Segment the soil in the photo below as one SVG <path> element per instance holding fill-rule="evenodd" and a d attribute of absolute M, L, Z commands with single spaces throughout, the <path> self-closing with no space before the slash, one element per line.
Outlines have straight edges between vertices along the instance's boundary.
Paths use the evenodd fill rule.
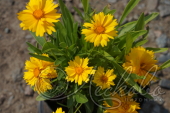
<path fill-rule="evenodd" d="M 34 92 L 28 87 L 23 79 L 24 65 L 25 60 L 28 60 L 29 58 L 26 42 L 35 43 L 35 41 L 28 31 L 23 31 L 19 26 L 20 22 L 17 18 L 17 13 L 25 8 L 25 6 L 28 0 L 0 0 L 0 58 L 0 113 L 37 113 L 38 102 L 36 100 L 37 93 Z M 161 16 L 159 16 L 154 20 L 147 25 L 150 27 L 149 42 L 144 46 L 157 47 L 160 45 L 156 41 L 163 33 L 168 39 L 166 47 L 170 48 L 170 40 L 169 42 L 170 34 L 169 28 L 170 24 L 170 18 L 169 14 L 163 15 L 160 11 L 164 10 L 158 7 L 162 5 L 168 6 L 169 0 L 142 0 L 136 8 L 130 14 L 124 22 L 132 21 L 137 19 L 143 11 L 146 15 L 152 12 L 160 12 Z M 114 17 L 119 19 L 128 0 L 90 0 L 91 5 L 96 11 L 100 11 L 104 6 L 110 4 L 110 8 L 118 9 Z M 73 6 L 77 7 L 82 9 L 82 5 L 80 4 L 79 0 L 65 0 L 68 7 L 73 13 L 76 21 L 81 22 L 80 18 L 78 17 L 73 8 Z M 164 103 L 159 104 L 170 111 L 170 97 L 169 99 L 170 90 L 166 89 L 161 89 L 166 93 L 160 96 L 164 99 Z M 161 72 L 157 74 L 161 79 L 164 78 L 170 80 L 169 68 L 166 70 Z M 159 85 L 157 81 L 151 88 L 152 90 Z M 164 52 L 162 55 L 168 54 L 168 52 Z M 158 59 L 161 54 L 157 54 Z"/>

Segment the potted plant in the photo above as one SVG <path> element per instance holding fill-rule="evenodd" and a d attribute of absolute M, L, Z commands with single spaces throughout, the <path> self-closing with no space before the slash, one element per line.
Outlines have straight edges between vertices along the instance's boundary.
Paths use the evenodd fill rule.
<path fill-rule="evenodd" d="M 35 100 L 41 101 L 45 101 L 54 112 L 59 113 L 78 113 L 76 112 L 85 113 L 110 113 L 114 112 L 127 113 L 137 113 L 142 102 L 137 101 L 140 97 L 152 99 L 152 97 L 146 90 L 151 81 L 157 80 L 158 78 L 154 76 L 154 73 L 165 68 L 169 67 L 170 60 L 159 66 L 158 66 L 157 61 L 154 56 L 154 52 L 162 52 L 168 50 L 165 48 L 150 48 L 152 47 L 145 48 L 141 46 L 147 42 L 147 36 L 150 28 L 145 28 L 146 24 L 157 16 L 159 13 L 153 13 L 147 16 L 142 13 L 138 20 L 122 24 L 123 21 L 130 12 L 137 4 L 140 0 L 130 0 L 119 20 L 114 17 L 115 9 L 110 9 L 109 6 L 105 6 L 101 12 L 94 11 L 89 5 L 89 0 L 81 0 L 84 8 L 83 14 L 79 9 L 75 8 L 75 9 L 82 19 L 83 23 L 79 24 L 75 22 L 70 12 L 65 5 L 62 0 L 58 0 L 58 4 L 54 4 L 52 0 L 31 0 L 27 3 L 26 9 L 18 13 L 18 18 L 21 22 L 20 26 L 25 30 L 29 30 L 30 32 L 37 42 L 36 46 L 27 42 L 29 53 L 32 57 L 27 61 L 25 63 L 24 81 L 29 85 L 40 95 Z M 56 8 L 59 6 L 60 13 Z"/>

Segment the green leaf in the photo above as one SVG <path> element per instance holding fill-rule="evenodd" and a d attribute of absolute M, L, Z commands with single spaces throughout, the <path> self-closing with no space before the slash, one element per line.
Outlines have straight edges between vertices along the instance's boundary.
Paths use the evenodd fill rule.
<path fill-rule="evenodd" d="M 59 65 L 65 60 L 67 59 L 63 57 L 59 57 L 61 58 L 57 58 L 55 61 L 55 65 Z"/>
<path fill-rule="evenodd" d="M 135 29 L 135 31 L 143 30 L 144 28 L 145 23 L 144 18 L 144 13 L 142 13 L 137 22 Z"/>
<path fill-rule="evenodd" d="M 60 47 L 65 48 L 67 47 L 67 44 L 65 42 L 61 42 L 59 45 Z"/>
<path fill-rule="evenodd" d="M 67 96 L 67 104 L 68 108 L 70 108 L 74 106 L 73 102 L 74 104 L 74 101 L 73 96 L 69 96 L 68 98 Z"/>
<path fill-rule="evenodd" d="M 71 107 L 68 112 L 69 113 L 73 113 L 73 107 Z"/>
<path fill-rule="evenodd" d="M 145 17 L 145 24 L 146 24 L 155 18 L 160 14 L 156 12 L 153 13 Z"/>
<path fill-rule="evenodd" d="M 77 93 L 75 96 L 76 101 L 79 103 L 84 103 L 88 102 L 88 100 L 86 96 L 87 95 L 80 94 L 82 93 Z"/>
<path fill-rule="evenodd" d="M 98 113 L 103 113 L 103 111 L 102 107 L 98 107 L 97 112 Z"/>
<path fill-rule="evenodd" d="M 140 0 L 130 0 L 130 2 L 129 2 L 124 10 L 124 11 L 119 22 L 119 25 L 121 25 L 121 24 L 126 17 L 138 3 Z"/>
<path fill-rule="evenodd" d="M 74 9 L 83 20 L 84 18 L 80 10 L 75 7 L 74 8 Z"/>
<path fill-rule="evenodd" d="M 113 103 L 110 97 L 109 99 L 105 99 L 105 100 L 109 106 L 113 106 Z"/>
<path fill-rule="evenodd" d="M 121 29 L 120 33 L 119 31 L 119 36 L 121 36 L 127 32 L 134 29 L 137 22 L 138 21 L 132 21 L 134 22 L 130 22 L 121 26 L 120 27 L 120 28 L 123 27 L 125 28 Z M 153 13 L 149 15 L 144 18 L 145 22 L 145 24 L 146 24 L 152 20 L 156 17 L 157 17 L 159 13 Z"/>
<path fill-rule="evenodd" d="M 170 67 L 170 60 L 167 61 L 160 66 L 161 69 L 164 69 Z"/>
<path fill-rule="evenodd" d="M 128 26 L 124 26 L 124 27 L 119 33 L 119 37 L 126 33 L 127 32 L 131 30 L 135 27 L 136 23 L 136 21 L 134 22 L 130 22 L 126 24 L 124 24 Z"/>
<path fill-rule="evenodd" d="M 58 51 L 58 50 L 57 46 L 53 45 L 51 42 L 47 42 L 43 45 L 42 49 L 42 53 L 43 51 L 44 53 L 52 50 Z"/>
<path fill-rule="evenodd" d="M 38 59 L 51 62 L 54 62 L 54 60 L 49 57 L 39 55 L 31 53 L 29 53 L 30 55 Z"/>
<path fill-rule="evenodd" d="M 129 75 L 135 80 L 136 79 L 145 79 L 145 76 L 140 76 L 136 74 L 131 73 L 133 74 Z"/>
<path fill-rule="evenodd" d="M 89 101 L 84 104 L 85 105 L 86 113 L 92 113 L 94 108 L 94 103 L 91 101 Z"/>
<path fill-rule="evenodd" d="M 145 49 L 152 51 L 156 53 L 163 52 L 167 51 L 169 49 L 167 48 L 154 48 L 148 47 Z"/>
<path fill-rule="evenodd" d="M 85 13 L 87 13 L 89 8 L 89 0 L 81 0 L 82 2 Z"/>
<path fill-rule="evenodd" d="M 46 98 L 40 95 L 39 94 L 36 98 L 37 101 L 43 101 L 49 99 L 47 98 Z"/>
<path fill-rule="evenodd" d="M 147 40 L 144 40 L 136 42 L 134 46 L 136 47 L 139 46 L 143 45 L 147 42 L 149 41 Z"/>
<path fill-rule="evenodd" d="M 133 41 L 133 39 L 131 35 L 131 32 L 127 34 L 126 41 L 126 46 L 125 50 L 126 54 L 128 54 L 132 47 Z"/>
<path fill-rule="evenodd" d="M 35 33 L 36 32 L 31 32 L 30 30 L 30 32 L 37 42 L 42 46 L 43 46 L 46 41 L 43 37 L 36 36 Z"/>
<path fill-rule="evenodd" d="M 145 30 L 142 30 L 138 31 L 132 31 L 131 34 L 132 39 L 133 37 L 133 42 L 140 36 L 144 35 L 147 31 Z M 118 38 L 122 39 L 121 40 L 119 43 L 118 47 L 121 48 L 123 48 L 125 46 L 126 42 L 126 38 L 128 33 L 126 33 L 126 34 Z"/>
<path fill-rule="evenodd" d="M 105 14 L 109 14 L 113 15 L 116 11 L 115 9 L 111 10 L 110 7 L 110 5 L 107 5 L 103 10 L 103 11 Z"/>
<path fill-rule="evenodd" d="M 34 53 L 42 54 L 41 50 L 37 48 L 31 44 L 27 42 L 26 42 L 29 47 L 33 52 Z"/>

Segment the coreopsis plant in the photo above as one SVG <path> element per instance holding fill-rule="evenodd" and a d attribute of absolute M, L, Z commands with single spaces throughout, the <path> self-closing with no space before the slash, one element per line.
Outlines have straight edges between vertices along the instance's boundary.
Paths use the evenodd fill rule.
<path fill-rule="evenodd" d="M 89 0 L 81 0 L 84 8 L 84 12 L 82 12 L 78 9 L 74 8 L 81 18 L 83 22 L 79 23 L 74 20 L 72 15 L 65 5 L 62 0 L 58 0 L 58 4 L 56 4 L 51 0 L 30 0 L 26 6 L 26 9 L 18 13 L 18 18 L 21 22 L 20 26 L 25 30 L 29 30 L 35 39 L 36 41 L 36 46 L 27 42 L 31 57 L 25 63 L 25 70 L 23 78 L 30 87 L 40 95 L 36 98 L 38 101 L 51 100 L 55 102 L 55 104 L 52 110 L 57 113 L 77 113 L 75 112 L 88 113 L 137 113 L 142 103 L 138 101 L 138 98 L 145 98 L 152 99 L 152 96 L 145 90 L 150 84 L 151 81 L 155 81 L 159 79 L 155 76 L 156 72 L 170 66 L 170 60 L 161 65 L 157 64 L 158 60 L 154 56 L 155 53 L 166 51 L 168 48 L 153 48 L 149 47 L 145 48 L 143 46 L 147 41 L 147 36 L 149 32 L 149 27 L 145 27 L 148 22 L 158 16 L 158 13 L 153 13 L 146 16 L 142 13 L 138 20 L 122 24 L 127 15 L 128 15 L 140 0 L 130 0 L 120 18 L 119 20 L 114 17 L 115 9 L 110 9 L 109 6 L 104 7 L 100 12 L 97 12 L 89 6 Z"/>

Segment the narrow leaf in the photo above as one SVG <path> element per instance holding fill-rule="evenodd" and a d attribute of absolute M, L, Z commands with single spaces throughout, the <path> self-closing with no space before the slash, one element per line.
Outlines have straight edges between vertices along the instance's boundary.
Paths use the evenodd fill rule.
<path fill-rule="evenodd" d="M 124 11 L 119 22 L 119 25 L 121 25 L 121 24 L 126 17 L 138 3 L 140 0 L 130 0 L 130 2 L 129 2 L 124 10 Z"/>
<path fill-rule="evenodd" d="M 156 53 L 163 52 L 167 51 L 169 49 L 167 48 L 154 48 L 148 47 L 145 49 L 152 51 Z"/>
<path fill-rule="evenodd" d="M 142 13 L 137 22 L 135 29 L 135 31 L 143 30 L 144 28 L 145 23 L 144 20 L 144 13 Z"/>
<path fill-rule="evenodd" d="M 77 93 L 75 96 L 76 101 L 79 103 L 84 103 L 88 102 L 88 100 L 86 96 L 80 93 Z"/>
<path fill-rule="evenodd" d="M 37 48 L 31 44 L 27 42 L 26 42 L 30 49 L 35 53 L 42 54 L 41 50 Z"/>
<path fill-rule="evenodd" d="M 128 54 L 132 47 L 133 41 L 133 37 L 132 39 L 131 33 L 128 33 L 127 37 L 126 38 L 126 49 L 125 47 L 126 51 L 125 49 L 126 54 Z"/>
<path fill-rule="evenodd" d="M 39 55 L 31 53 L 29 53 L 30 55 L 38 59 L 46 61 L 54 62 L 54 60 L 49 57 Z"/>
<path fill-rule="evenodd" d="M 167 61 L 160 66 L 161 69 L 164 69 L 170 67 L 170 60 Z"/>
<path fill-rule="evenodd" d="M 46 41 L 43 37 L 36 36 L 34 32 L 30 32 L 31 34 L 40 45 L 43 46 Z"/>

